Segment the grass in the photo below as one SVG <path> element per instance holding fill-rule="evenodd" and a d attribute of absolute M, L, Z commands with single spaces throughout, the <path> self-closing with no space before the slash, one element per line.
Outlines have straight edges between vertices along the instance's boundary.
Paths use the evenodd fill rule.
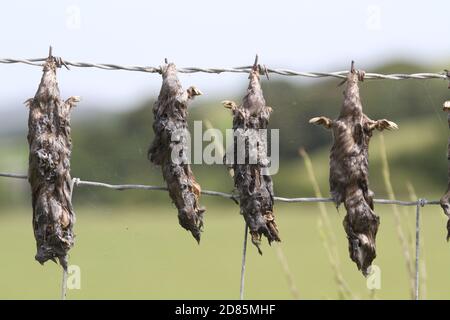
<path fill-rule="evenodd" d="M 206 228 L 200 246 L 178 224 L 174 207 L 168 206 L 110 208 L 94 206 L 77 206 L 76 245 L 71 251 L 70 262 L 81 267 L 81 290 L 69 290 L 67 299 L 120 299 L 237 299 L 239 295 L 239 282 L 242 242 L 242 232 L 243 220 L 236 205 L 226 202 L 213 202 L 205 198 L 205 204 L 209 209 L 206 216 Z M 285 204 L 278 203 L 275 208 L 282 238 L 281 246 L 288 261 L 293 280 L 303 299 L 335 299 L 339 297 L 334 278 L 334 272 L 329 263 L 327 254 L 317 229 L 318 210 L 316 204 Z M 60 295 L 61 270 L 52 261 L 41 267 L 34 259 L 34 242 L 28 208 L 3 209 L 0 218 L 0 246 L 3 258 L 0 279 L 0 299 L 58 299 Z M 378 205 L 376 209 L 382 220 L 377 240 L 378 257 L 375 262 L 382 270 L 381 290 L 377 291 L 377 299 L 409 299 L 409 278 L 404 266 L 402 251 L 397 239 L 391 206 Z M 450 261 L 450 249 L 445 240 L 445 220 L 438 206 L 428 206 L 423 209 L 422 225 L 425 244 L 427 271 L 427 298 L 447 299 L 450 280 L 446 275 Z M 264 244 L 262 257 L 249 243 L 245 292 L 246 299 L 291 299 L 290 285 L 276 256 L 276 249 Z M 343 213 L 338 214 L 331 204 L 326 204 L 331 225 L 336 236 L 336 244 L 340 253 L 340 269 L 353 292 L 362 298 L 370 298 L 370 292 L 365 286 L 365 280 L 348 257 L 347 242 L 342 225 Z M 412 213 L 407 219 L 415 219 Z"/>
<path fill-rule="evenodd" d="M 412 255 L 412 251 L 414 247 L 412 242 L 410 246 L 409 246 L 405 236 L 404 226 L 402 224 L 402 218 L 400 214 L 400 211 L 398 206 L 393 205 L 392 208 L 393 215 L 395 220 L 396 230 L 399 242 L 402 248 L 402 252 L 404 257 L 407 272 L 408 272 L 410 280 L 410 289 L 411 299 L 415 299 L 415 269 Z M 382 173 L 385 185 L 386 191 L 390 200 L 395 200 L 396 198 L 392 184 L 391 179 L 389 163 L 388 161 L 385 143 L 383 133 L 380 136 L 380 152 L 382 161 Z M 417 199 L 411 200 L 413 201 L 418 200 Z"/>
<path fill-rule="evenodd" d="M 339 250 L 336 245 L 336 237 L 332 225 L 331 225 L 327 208 L 323 202 L 318 202 L 317 206 L 321 214 L 318 218 L 318 231 L 322 240 L 323 245 L 327 252 L 329 262 L 334 272 L 334 276 L 337 287 L 339 291 L 339 298 L 346 299 L 350 298 L 355 300 L 356 298 L 343 277 L 340 267 L 339 254 Z M 299 154 L 303 159 L 305 164 L 305 168 L 307 172 L 316 197 L 319 198 L 323 198 L 323 196 L 316 178 L 315 171 L 310 157 L 304 149 L 300 149 Z"/>

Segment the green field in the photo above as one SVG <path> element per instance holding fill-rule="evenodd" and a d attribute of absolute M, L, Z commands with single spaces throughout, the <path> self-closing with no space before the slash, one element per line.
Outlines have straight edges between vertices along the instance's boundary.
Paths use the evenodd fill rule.
<path fill-rule="evenodd" d="M 193 238 L 178 225 L 175 209 L 169 206 L 122 207 L 114 208 L 91 206 L 78 206 L 76 228 L 77 240 L 70 256 L 70 262 L 81 267 L 81 289 L 68 291 L 68 299 L 119 299 L 237 299 L 239 295 L 239 283 L 243 234 L 243 219 L 238 213 L 238 207 L 224 199 L 222 203 L 204 199 L 207 208 L 206 225 L 201 244 L 197 245 Z M 319 211 L 316 204 L 285 204 L 277 203 L 276 208 L 277 217 L 283 241 L 280 245 L 287 259 L 300 299 L 332 299 L 339 298 L 333 270 L 329 262 L 323 241 L 319 235 L 318 226 Z M 60 295 L 61 269 L 51 261 L 41 267 L 34 259 L 34 240 L 32 235 L 30 209 L 18 209 L 5 209 L 0 217 L 0 238 L 2 257 L 0 283 L 0 298 L 58 299 Z M 450 246 L 445 241 L 445 218 L 437 206 L 427 206 L 422 211 L 422 236 L 426 278 L 422 287 L 423 298 L 445 299 L 450 297 L 450 278 L 448 272 L 450 265 Z M 376 291 L 375 298 L 409 299 L 408 278 L 403 255 L 397 238 L 391 205 L 378 205 L 376 210 L 381 217 L 381 224 L 378 236 L 378 257 L 375 262 L 381 269 L 381 289 Z M 245 294 L 246 299 L 292 299 L 291 293 L 274 246 L 270 247 L 265 243 L 262 248 L 265 255 L 260 256 L 249 242 Z M 341 223 L 344 212 L 337 213 L 332 206 L 327 204 L 328 213 L 336 236 L 342 274 L 356 297 L 364 299 L 371 297 L 364 278 L 348 258 L 346 238 Z M 403 223 L 413 230 L 415 208 L 399 208 L 406 218 Z M 409 234 L 410 241 L 414 241 L 414 234 Z"/>

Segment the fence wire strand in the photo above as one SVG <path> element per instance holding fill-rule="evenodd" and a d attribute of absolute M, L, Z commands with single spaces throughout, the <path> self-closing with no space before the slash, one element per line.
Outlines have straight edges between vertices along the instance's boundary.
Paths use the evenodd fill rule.
<path fill-rule="evenodd" d="M 438 205 L 441 203 L 437 200 L 431 201 L 421 198 L 416 201 L 407 201 L 384 199 L 374 199 L 374 202 L 379 204 L 409 206 L 416 206 L 416 225 L 415 258 L 415 299 L 419 300 L 419 281 L 420 237 L 420 208 L 426 205 Z M 135 190 L 164 191 L 168 190 L 166 187 L 158 186 L 135 184 L 111 184 L 102 182 L 86 181 L 79 178 L 72 178 L 72 192 L 74 187 L 100 187 L 119 191 L 128 190 Z M 244 300 L 244 293 L 245 275 L 248 227 L 245 223 L 245 232 L 243 244 L 243 250 L 240 281 L 240 299 Z M 310 198 L 306 197 L 298 198 L 274 197 L 275 201 L 291 203 L 329 202 L 333 202 L 333 198 Z M 200 191 L 204 195 L 221 197 L 230 199 L 237 203 L 239 196 L 233 194 L 216 191 L 206 190 Z M 21 174 L 0 172 L 0 177 L 15 179 L 28 179 L 27 175 Z M 66 281 L 63 274 L 63 281 L 62 298 L 64 299 L 66 294 L 64 287 Z"/>
<path fill-rule="evenodd" d="M 119 70 L 152 73 L 161 73 L 161 67 L 145 66 L 127 66 L 118 64 L 102 63 L 77 62 L 65 60 L 58 58 L 63 65 L 82 68 L 95 68 L 105 70 Z M 369 73 L 365 73 L 364 79 L 379 79 L 396 80 L 417 79 L 421 80 L 426 79 L 437 79 L 450 80 L 450 75 L 446 72 L 437 73 L 429 72 L 417 73 L 407 74 L 399 73 L 391 74 Z M 261 70 L 261 74 L 274 74 L 284 76 L 294 76 L 312 78 L 321 78 L 330 77 L 343 79 L 347 77 L 348 71 L 323 72 L 305 72 L 286 69 L 275 69 L 262 66 Z M 211 74 L 232 73 L 249 73 L 253 66 L 242 66 L 240 67 L 226 67 L 216 68 L 194 67 L 182 67 L 177 69 L 178 72 L 187 74 L 196 73 L 207 73 Z M 43 66 L 46 58 L 26 59 L 4 58 L 0 58 L 0 63 L 5 64 L 25 64 L 35 66 Z"/>
<path fill-rule="evenodd" d="M 82 180 L 79 178 L 73 178 L 73 185 L 77 187 L 81 187 L 85 186 L 90 187 L 101 187 L 120 191 L 127 190 L 145 190 L 168 191 L 167 187 L 159 186 L 136 184 L 112 184 L 101 182 Z M 415 206 L 419 205 L 423 206 L 428 205 L 438 205 L 441 203 L 437 200 L 430 201 L 425 199 L 420 199 L 416 201 L 408 201 L 384 199 L 374 199 L 374 203 L 407 206 Z M 294 203 L 305 203 L 328 202 L 333 202 L 332 198 L 303 197 L 293 198 L 279 197 L 275 195 L 274 200 L 279 202 Z M 236 201 L 240 198 L 238 195 L 234 194 L 210 190 L 202 190 L 201 193 L 203 195 L 220 197 Z M 8 173 L 0 172 L 0 177 L 19 179 L 28 179 L 27 175 L 22 174 Z"/>

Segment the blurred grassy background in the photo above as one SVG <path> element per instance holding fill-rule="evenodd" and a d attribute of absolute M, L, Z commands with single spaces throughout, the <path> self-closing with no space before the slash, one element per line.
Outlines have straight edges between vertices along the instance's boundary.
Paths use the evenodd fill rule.
<path fill-rule="evenodd" d="M 205 228 L 200 246 L 178 225 L 176 211 L 165 192 L 129 191 L 120 192 L 83 187 L 75 190 L 74 200 L 77 216 L 75 248 L 71 251 L 70 262 L 81 267 L 83 289 L 69 291 L 68 298 L 190 298 L 195 299 L 238 298 L 243 231 L 243 220 L 236 205 L 225 199 L 203 197 L 202 202 L 207 208 Z M 442 103 L 449 97 L 445 81 L 364 81 L 361 91 L 365 112 L 373 119 L 386 118 L 399 124 L 401 130 L 385 133 L 385 141 L 393 185 L 398 198 L 408 200 L 407 183 L 412 184 L 419 196 L 437 200 L 447 187 L 447 166 L 446 151 L 448 132 L 446 115 L 441 110 Z M 263 80 L 266 100 L 274 109 L 271 128 L 280 128 L 280 171 L 274 178 L 276 194 L 282 196 L 315 196 L 302 160 L 298 155 L 298 149 L 304 147 L 310 154 L 321 190 L 326 196 L 328 189 L 328 154 L 331 143 L 331 133 L 308 124 L 308 118 L 319 115 L 337 116 L 342 100 L 342 87 L 336 87 L 338 80 L 318 81 L 296 81 Z M 118 114 L 89 113 L 89 102 L 83 102 L 74 110 L 72 175 L 83 179 L 113 183 L 137 183 L 163 185 L 160 169 L 151 166 L 146 158 L 147 149 L 153 135 L 151 127 L 153 98 L 135 107 L 130 101 L 130 112 Z M 24 181 L 0 179 L 0 248 L 3 254 L 0 281 L 0 298 L 59 298 L 61 271 L 55 264 L 47 263 L 44 268 L 34 261 L 35 247 L 31 226 L 31 213 L 28 184 Z M 281 246 L 288 262 L 299 297 L 325 299 L 340 298 L 331 265 L 318 229 L 319 212 L 316 204 L 286 204 L 276 203 L 275 211 L 283 242 Z M 445 217 L 437 206 L 423 208 L 422 226 L 426 272 L 424 298 L 448 298 L 450 285 L 446 272 L 450 266 L 450 247 L 445 241 Z M 381 290 L 376 291 L 376 298 L 410 298 L 408 277 L 390 206 L 376 205 L 376 212 L 381 216 L 376 263 L 382 270 Z M 264 245 L 262 258 L 250 244 L 248 252 L 246 283 L 246 298 L 287 299 L 292 297 L 275 249 Z M 365 285 L 365 280 L 348 257 L 347 242 L 342 225 L 344 207 L 338 215 L 332 205 L 327 204 L 343 276 L 357 298 L 372 298 Z M 0 171 L 25 173 L 27 166 L 26 118 L 12 130 L 2 131 L 0 138 Z M 218 97 L 213 100 L 201 96 L 191 108 L 190 121 L 208 119 L 214 127 L 223 129 L 231 127 L 230 113 L 221 107 L 220 101 L 231 97 Z M 203 189 L 231 192 L 234 186 L 223 165 L 194 165 L 193 170 Z M 379 134 L 375 133 L 370 150 L 371 186 L 377 197 L 387 197 L 382 175 Z M 430 71 L 436 68 L 401 62 L 394 62 L 370 71 L 386 73 Z M 408 212 L 402 217 L 409 244 L 413 241 L 414 208 L 399 208 Z M 241 99 L 243 92 L 236 93 L 237 101 Z M 0 119 L 0 127 L 9 120 Z"/>
<path fill-rule="evenodd" d="M 70 262 L 81 267 L 81 290 L 69 290 L 68 299 L 120 299 L 238 299 L 243 230 L 242 220 L 235 205 L 227 202 L 222 205 L 204 199 L 209 209 L 206 218 L 206 226 L 201 245 L 197 245 L 190 234 L 180 229 L 174 210 L 168 206 L 138 206 L 110 207 L 91 205 L 80 206 L 76 200 L 78 219 L 76 227 L 77 241 L 70 255 Z M 278 204 L 276 208 L 278 222 L 283 240 L 281 244 L 301 299 L 339 299 L 333 272 L 318 231 L 318 211 L 315 204 Z M 29 208 L 15 209 L 4 212 L 0 225 L 1 248 L 3 256 L 0 283 L 0 298 L 5 299 L 57 299 L 60 295 L 61 270 L 56 264 L 49 262 L 43 267 L 33 260 L 35 248 L 30 222 Z M 438 207 L 426 207 L 422 212 L 422 240 L 425 246 L 424 254 L 426 265 L 426 298 L 445 299 L 449 298 L 450 278 L 446 275 L 450 264 L 449 250 L 444 231 L 445 219 Z M 381 268 L 381 289 L 376 291 L 376 297 L 382 299 L 409 299 L 408 278 L 397 238 L 390 206 L 378 205 L 377 212 L 381 217 L 381 225 L 377 240 L 378 256 L 374 263 Z M 274 248 L 264 243 L 261 257 L 250 243 L 248 252 L 245 293 L 246 299 L 292 299 L 289 288 Z M 356 298 L 366 299 L 370 297 L 365 278 L 358 272 L 355 265 L 348 257 L 346 237 L 342 227 L 343 211 L 337 215 L 331 205 L 327 205 L 336 236 L 343 275 Z M 414 208 L 408 208 L 408 224 L 413 231 L 414 219 Z"/>

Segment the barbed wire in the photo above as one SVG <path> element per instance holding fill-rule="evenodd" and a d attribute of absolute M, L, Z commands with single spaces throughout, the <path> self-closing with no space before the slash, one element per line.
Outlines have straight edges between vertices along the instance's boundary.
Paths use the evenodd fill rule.
<path fill-rule="evenodd" d="M 111 184 L 102 182 L 82 180 L 79 178 L 73 178 L 73 186 L 101 187 L 120 191 L 127 190 L 145 190 L 168 191 L 167 187 L 159 186 L 136 184 Z M 374 199 L 374 203 L 407 206 L 413 206 L 438 205 L 441 203 L 437 200 L 433 200 L 431 201 L 422 198 L 416 201 L 408 201 L 385 199 Z M 291 198 L 275 196 L 274 200 L 279 202 L 294 203 L 303 203 L 326 202 L 333 202 L 332 198 L 305 197 Z M 220 197 L 233 200 L 233 201 L 237 202 L 240 195 L 210 190 L 202 190 L 201 193 L 203 195 Z M 28 179 L 27 175 L 21 174 L 0 172 L 0 177 L 19 179 Z"/>
<path fill-rule="evenodd" d="M 104 70 L 120 70 L 153 73 L 161 73 L 161 67 L 143 66 L 128 66 L 116 64 L 95 63 L 83 62 L 77 62 L 65 60 L 58 58 L 62 65 L 84 68 L 96 68 Z M 364 79 L 379 79 L 396 80 L 417 79 L 421 80 L 428 79 L 435 79 L 450 80 L 450 74 L 446 71 L 439 73 L 428 72 L 407 74 L 401 73 L 388 74 L 372 73 L 365 73 Z M 285 69 L 275 69 L 262 66 L 260 70 L 261 74 L 275 74 L 285 76 L 293 76 L 313 78 L 321 78 L 330 77 L 343 79 L 347 77 L 348 71 L 322 72 L 304 72 Z M 240 67 L 211 68 L 193 67 L 185 67 L 177 68 L 178 72 L 187 74 L 196 73 L 207 73 L 211 74 L 232 73 L 249 73 L 253 66 L 242 66 Z M 36 66 L 43 66 L 46 58 L 25 59 L 1 58 L 0 63 L 7 64 L 14 64 L 18 63 Z"/>
<path fill-rule="evenodd" d="M 374 199 L 374 203 L 405 206 L 416 206 L 416 212 L 415 272 L 415 299 L 419 299 L 419 266 L 420 244 L 420 208 L 426 205 L 439 205 L 441 201 L 435 200 L 428 200 L 420 198 L 415 201 L 405 201 L 394 199 Z M 63 65 L 82 68 L 95 68 L 105 70 L 119 70 L 152 73 L 162 73 L 161 67 L 143 66 L 127 66 L 116 64 L 92 63 L 67 61 L 59 57 L 55 57 L 59 66 Z M 168 191 L 168 187 L 138 184 L 112 184 L 103 182 L 83 180 L 79 178 L 72 178 L 72 188 L 81 186 L 106 188 L 119 191 L 130 190 Z M 263 65 L 258 69 L 262 75 L 275 74 L 283 76 L 294 76 L 312 78 L 324 78 L 328 77 L 345 79 L 350 71 L 323 72 L 303 72 L 286 69 L 277 69 L 269 68 Z M 364 78 L 369 79 L 404 80 L 409 79 L 416 79 L 420 80 L 429 79 L 440 79 L 450 81 L 450 72 L 446 70 L 441 73 L 430 73 L 432 72 L 407 74 L 401 73 L 388 74 L 372 73 L 365 73 Z M 241 67 L 219 68 L 185 67 L 177 68 L 178 72 L 187 74 L 196 73 L 221 74 L 222 73 L 249 73 L 253 66 L 243 66 Z M 334 202 L 332 198 L 304 197 L 295 198 L 279 197 L 277 196 L 273 199 L 278 202 L 295 203 Z M 244 237 L 240 284 L 240 300 L 244 299 L 244 292 L 246 257 L 247 245 L 248 227 L 245 223 L 245 233 Z M 42 67 L 47 58 L 27 59 L 0 58 L 0 63 L 5 64 L 23 64 Z M 201 194 L 209 196 L 215 196 L 233 200 L 238 205 L 239 195 L 235 194 L 211 190 L 202 190 Z M 23 174 L 0 172 L 0 177 L 15 179 L 28 179 L 27 175 Z M 67 274 L 63 272 L 62 299 L 65 299 L 66 289 Z M 51 57 L 51 46 L 49 53 Z"/>

